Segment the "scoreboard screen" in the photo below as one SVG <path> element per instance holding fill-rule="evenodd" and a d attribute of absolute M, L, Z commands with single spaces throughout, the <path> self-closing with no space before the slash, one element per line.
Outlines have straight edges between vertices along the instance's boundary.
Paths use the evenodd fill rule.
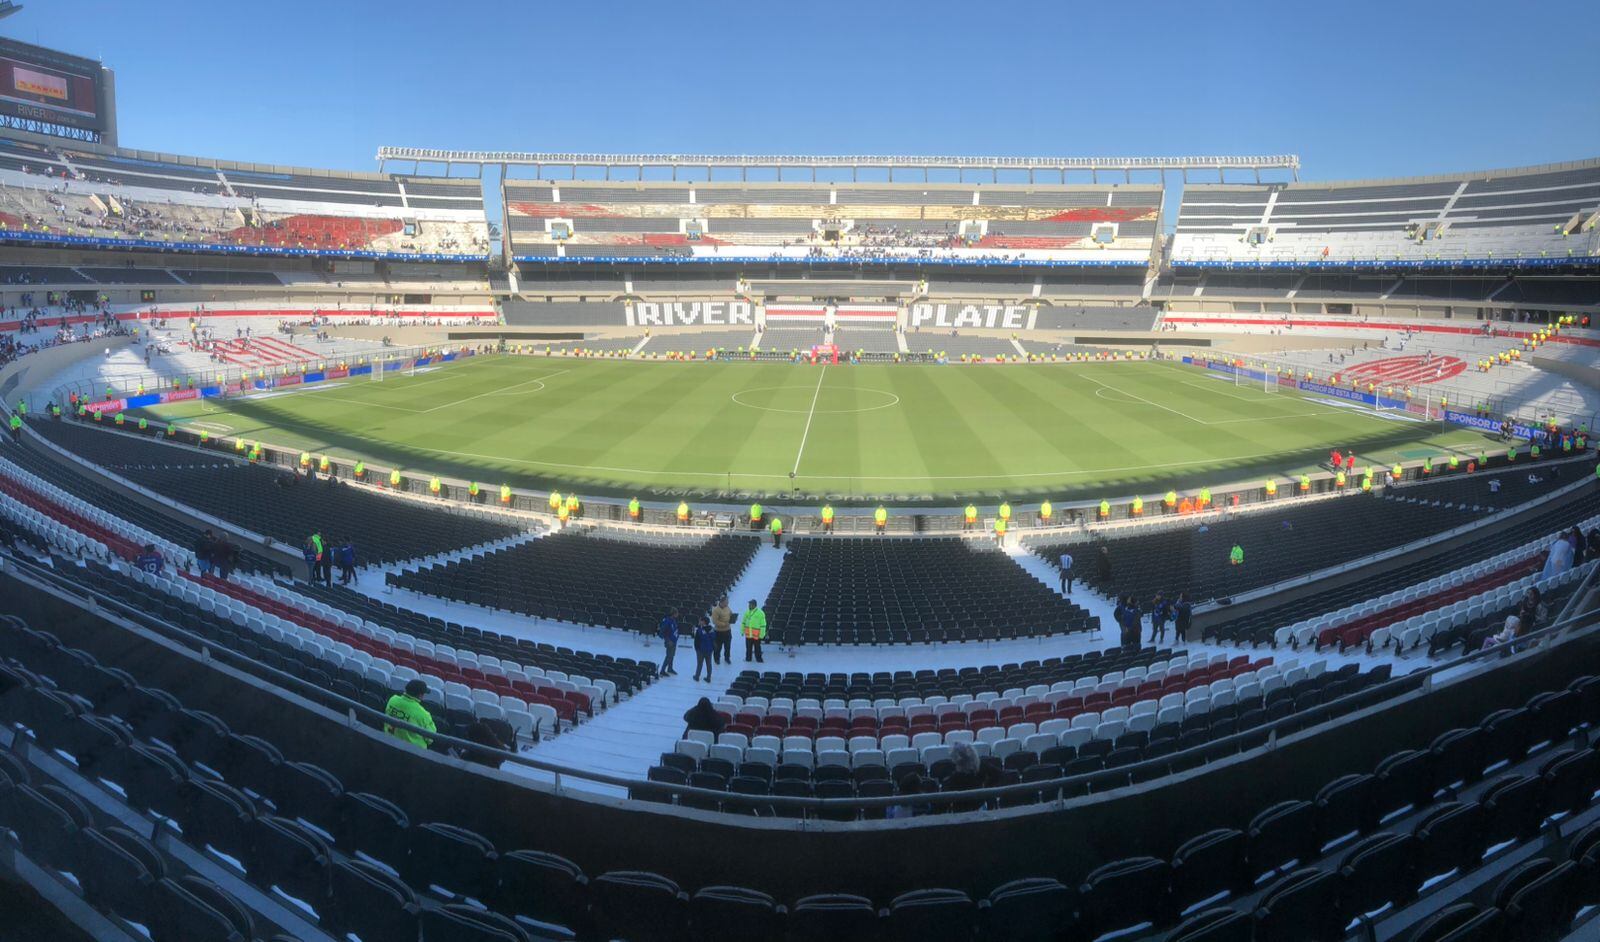
<path fill-rule="evenodd" d="M 7 39 L 0 39 L 0 114 L 68 127 L 99 132 L 107 131 L 103 67 L 99 62 Z"/>

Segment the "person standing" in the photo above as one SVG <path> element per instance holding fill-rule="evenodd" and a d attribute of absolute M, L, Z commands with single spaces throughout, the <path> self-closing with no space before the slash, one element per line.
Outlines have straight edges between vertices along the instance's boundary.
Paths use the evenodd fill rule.
<path fill-rule="evenodd" d="M 713 658 L 717 643 L 716 635 L 707 616 L 702 615 L 693 632 L 693 643 L 695 655 L 695 665 L 694 680 L 699 681 L 703 667 L 706 682 L 711 682 Z"/>
<path fill-rule="evenodd" d="M 1186 592 L 1181 592 L 1171 607 L 1174 616 L 1175 642 L 1181 644 L 1187 640 L 1192 618 L 1192 605 Z"/>
<path fill-rule="evenodd" d="M 209 528 L 200 533 L 191 547 L 197 567 L 202 577 L 208 576 L 211 572 L 214 565 L 212 557 L 214 550 L 215 538 L 213 533 Z"/>
<path fill-rule="evenodd" d="M 679 633 L 678 618 L 678 612 L 677 608 L 671 608 L 658 626 L 657 633 L 664 646 L 663 660 L 659 673 L 663 676 L 671 676 L 677 674 L 673 667 Z"/>
<path fill-rule="evenodd" d="M 337 549 L 337 559 L 340 569 L 340 580 L 342 585 L 348 585 L 354 581 L 355 553 L 353 542 L 348 539 L 342 541 Z"/>
<path fill-rule="evenodd" d="M 1072 570 L 1073 558 L 1070 553 L 1064 552 L 1059 556 L 1059 577 L 1062 594 L 1070 595 L 1073 587 L 1074 577 Z"/>
<path fill-rule="evenodd" d="M 1166 626 L 1169 615 L 1169 609 L 1162 593 L 1157 592 L 1151 601 L 1149 611 L 1150 616 L 1151 634 L 1149 640 L 1152 644 L 1164 642 Z"/>
<path fill-rule="evenodd" d="M 731 644 L 732 626 L 734 615 L 725 596 L 720 598 L 710 613 L 714 637 L 713 663 L 731 664 Z"/>
<path fill-rule="evenodd" d="M 1109 591 L 1109 585 L 1112 575 L 1112 563 L 1109 552 L 1109 546 L 1101 545 L 1096 560 L 1096 576 L 1098 587 L 1102 592 Z"/>
<path fill-rule="evenodd" d="M 758 663 L 764 663 L 762 652 L 762 643 L 767 635 L 767 620 L 763 610 L 759 607 L 756 599 L 749 599 L 747 610 L 742 617 L 741 624 L 745 640 L 745 661 L 749 663 L 753 659 Z"/>

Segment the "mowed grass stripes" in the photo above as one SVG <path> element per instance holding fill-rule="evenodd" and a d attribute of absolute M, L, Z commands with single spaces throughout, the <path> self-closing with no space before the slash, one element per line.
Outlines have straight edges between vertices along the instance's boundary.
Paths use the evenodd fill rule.
<path fill-rule="evenodd" d="M 146 414 L 319 454 L 498 484 L 645 496 L 749 494 L 918 501 L 1037 497 L 1100 499 L 1274 476 L 1286 479 L 1314 466 L 1332 448 L 1355 449 L 1364 464 L 1491 448 L 1478 432 L 1381 416 L 1352 405 L 1217 378 L 1195 369 L 1168 363 L 979 366 L 887 365 L 821 367 L 764 363 L 669 363 L 534 357 L 480 357 L 441 368 L 220 401 L 187 402 L 152 408 Z"/>

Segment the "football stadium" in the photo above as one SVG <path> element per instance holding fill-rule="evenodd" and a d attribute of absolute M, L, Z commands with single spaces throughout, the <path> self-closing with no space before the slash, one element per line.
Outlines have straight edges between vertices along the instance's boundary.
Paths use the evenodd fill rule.
<path fill-rule="evenodd" d="M 658 115 L 622 131 L 590 112 L 608 90 L 635 95 L 660 81 L 631 65 L 494 63 L 499 90 L 636 146 L 616 153 L 385 145 L 344 116 L 367 169 L 276 162 L 317 144 L 290 113 L 225 115 L 172 90 L 130 12 L 76 21 L 76 3 L 0 4 L 4 30 L 35 17 L 52 44 L 0 38 L 0 940 L 134 942 L 835 942 L 1582 942 L 1600 937 L 1600 155 L 1592 66 L 1544 89 L 1567 110 L 1552 132 L 1493 142 L 1505 165 L 1471 170 L 1477 150 L 1450 137 L 1320 160 L 1312 131 L 1284 131 L 1281 153 L 1190 156 L 1018 156 L 1146 137 L 1022 128 L 981 156 L 989 116 L 925 87 L 927 103 L 949 103 L 948 147 L 879 154 L 866 105 L 757 97 L 802 129 L 790 154 L 751 131 L 745 151 L 675 152 Z M 463 133 L 421 104 L 427 81 L 385 66 L 369 110 L 418 137 L 540 144 L 535 122 L 456 103 L 492 131 Z M 551 23 L 626 46 L 653 29 L 683 40 L 751 38 L 742 22 L 683 24 L 640 10 L 638 24 L 554 11 Z M 1058 104 L 1065 116 L 1132 114 L 1141 82 L 1125 88 Z M 304 105 L 244 62 L 216 85 Z M 1376 141 L 1377 127 L 1308 99 L 1315 120 Z M 869 50 L 880 25 L 865 12 L 836 48 Z M 320 39 L 278 37 L 272 54 L 315 62 Z M 253 162 L 236 159 L 261 123 L 282 139 Z M 234 156 L 136 147 L 172 135 Z M 366 25 L 426 48 L 430 37 L 400 22 Z M 472 28 L 470 62 L 510 42 Z M 1592 8 L 1563 26 L 1575 38 L 1600 36 Z M 1162 84 L 1211 66 L 1143 67 Z M 731 73 L 685 92 L 713 104 Z M 1471 127 L 1476 107 L 1453 97 L 1448 119 Z M 330 76 L 367 76 L 342 58 Z"/>

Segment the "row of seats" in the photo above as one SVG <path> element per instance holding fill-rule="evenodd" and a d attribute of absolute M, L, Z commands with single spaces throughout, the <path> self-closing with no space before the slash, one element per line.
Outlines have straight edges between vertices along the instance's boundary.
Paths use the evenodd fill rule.
<path fill-rule="evenodd" d="M 1054 566 L 1063 553 L 1073 553 L 1075 575 L 1099 592 L 1112 598 L 1130 594 L 1141 601 L 1163 592 L 1170 598 L 1184 591 L 1195 601 L 1241 593 L 1344 563 L 1472 522 L 1482 515 L 1466 510 L 1360 494 L 1232 515 L 1214 516 L 1116 533 L 1097 533 L 1089 543 L 1031 542 L 1030 548 Z M 1230 550 L 1237 543 L 1245 553 L 1244 566 L 1230 566 Z M 1110 557 L 1110 578 L 1102 578 L 1098 560 L 1103 547 Z"/>
<path fill-rule="evenodd" d="M 956 743 L 968 743 L 1001 784 L 1036 781 L 1053 783 L 1016 801 L 1051 800 L 1059 794 L 1098 792 L 1164 776 L 1260 745 L 1269 724 L 1297 716 L 1308 726 L 1362 707 L 1364 702 L 1345 698 L 1389 679 L 1386 665 L 1361 675 L 1354 664 L 1335 672 L 1301 680 L 1268 693 L 1213 706 L 1199 701 L 1156 714 L 1111 711 L 1111 718 L 1050 729 L 1027 722 L 1003 731 L 995 727 L 914 734 L 888 733 L 880 737 L 774 737 L 724 733 L 708 742 L 708 734 L 690 730 L 646 777 L 652 782 L 695 785 L 695 773 L 705 774 L 700 787 L 726 788 L 734 794 L 830 797 L 879 794 L 928 777 L 942 781 Z M 760 802 L 742 799 L 729 802 L 723 810 L 739 813 L 773 813 Z M 1226 745 L 1125 772 L 1126 767 L 1213 744 Z M 645 799 L 671 801 L 673 791 L 636 785 L 634 794 Z M 1063 776 L 1095 775 L 1064 787 L 1055 782 Z M 699 808 L 716 805 L 691 796 L 683 801 Z M 837 812 L 852 820 L 857 811 L 846 807 Z M 1250 734 L 1229 742 L 1236 733 Z"/>
<path fill-rule="evenodd" d="M 295 584 L 292 590 L 368 622 L 384 625 L 420 640 L 462 648 L 546 671 L 580 675 L 610 682 L 618 692 L 637 693 L 656 678 L 655 662 L 590 652 L 514 637 L 420 613 L 338 585 L 327 587 L 314 584 Z"/>
<path fill-rule="evenodd" d="M 476 917 L 456 909 L 448 914 L 470 925 L 439 929 L 439 938 L 498 939 L 545 938 L 746 938 L 758 926 L 766 937 L 800 940 L 830 938 L 1017 939 L 1099 935 L 1130 927 L 1171 925 L 1196 906 L 1208 914 L 1193 939 L 1300 942 L 1305 926 L 1337 927 L 1315 938 L 1339 938 L 1351 917 L 1417 895 L 1444 861 L 1459 873 L 1496 863 L 1508 840 L 1535 840 L 1542 822 L 1573 815 L 1590 803 L 1600 769 L 1590 738 L 1600 715 L 1600 684 L 1591 676 L 1433 740 L 1425 749 L 1396 752 L 1368 774 L 1345 775 L 1318 792 L 1316 802 L 1283 802 L 1246 817 L 1248 829 L 1197 835 L 1166 857 L 1117 859 L 1068 884 L 1050 877 L 999 887 L 983 907 L 962 891 L 925 891 L 881 908 L 860 897 L 806 897 L 781 911 L 772 896 L 741 888 L 712 892 L 700 907 L 665 876 L 621 870 L 588 879 L 574 865 L 536 851 L 499 851 L 492 839 L 441 821 L 415 823 L 377 792 L 354 792 L 326 773 L 282 755 L 259 736 L 219 730 L 216 724 L 44 635 L 6 625 L 6 670 L 0 673 L 0 720 L 17 723 L 35 742 L 68 755 L 76 768 L 122 789 L 105 795 L 175 822 L 186 841 L 238 859 L 250 883 L 302 902 L 327 929 L 376 938 L 417 939 L 416 920 L 435 920 L 463 897 L 486 904 Z M 1592 849 L 1584 836 L 1561 848 L 1571 862 L 1547 924 L 1570 922 L 1585 884 L 1577 871 Z M 1500 884 L 1507 911 L 1557 865 Z M 1252 924 L 1251 933 L 1214 934 L 1241 914 Z M 1548 912 L 1527 896 L 1517 919 Z M 523 924 L 482 914 L 523 915 Z"/>
<path fill-rule="evenodd" d="M 719 534 L 702 542 L 628 540 L 574 528 L 492 553 L 385 576 L 388 584 L 426 594 L 549 619 L 652 633 L 670 608 L 677 608 L 686 623 L 711 609 L 748 567 L 759 544 L 754 538 Z"/>
<path fill-rule="evenodd" d="M 751 698 L 770 700 L 870 700 L 875 702 L 892 699 L 902 706 L 985 693 L 1018 690 L 1042 684 L 1053 685 L 1072 679 L 1098 678 L 1116 671 L 1153 671 L 1187 652 L 1152 648 L 1108 648 L 1039 660 L 975 667 L 830 674 L 743 670 L 730 686 L 725 701 L 735 697 L 740 704 Z"/>
<path fill-rule="evenodd" d="M 470 514 L 442 512 L 412 501 L 392 500 L 354 486 L 316 482 L 290 476 L 286 471 L 216 459 L 189 449 L 69 422 L 39 421 L 32 426 L 40 434 L 131 481 L 179 503 L 292 546 L 300 546 L 313 532 L 330 540 L 352 539 L 361 565 L 412 559 L 495 542 L 517 535 L 523 529 L 500 520 Z"/>
<path fill-rule="evenodd" d="M 1098 619 L 1033 578 L 1003 553 L 956 538 L 881 539 L 877 540 L 798 539 L 791 541 L 782 568 L 766 601 L 766 611 L 779 639 L 790 644 L 843 643 L 899 643 L 1029 637 L 1098 629 Z"/>
<path fill-rule="evenodd" d="M 1005 694 L 960 695 L 958 700 L 902 705 L 885 700 L 881 705 L 862 700 L 764 704 L 759 698 L 737 704 L 725 700 L 717 705 L 727 722 L 724 736 L 793 735 L 810 739 L 831 736 L 873 736 L 894 733 L 1015 728 L 1025 723 L 1045 729 L 1089 726 L 1104 714 L 1122 718 L 1183 709 L 1186 703 L 1201 713 L 1214 698 L 1219 706 L 1232 703 L 1236 690 L 1248 696 L 1266 694 L 1304 678 L 1320 676 L 1327 667 L 1322 660 L 1301 668 L 1296 661 L 1279 668 L 1266 659 L 1253 663 L 1245 656 L 1230 661 L 1226 655 L 1200 656 L 1162 669 L 1153 676 L 1140 673 L 1127 678 L 1114 671 L 1103 679 L 1085 678 L 1080 686 L 1062 682 L 1056 690 L 1043 685 Z"/>
<path fill-rule="evenodd" d="M 396 689 L 412 679 L 423 678 L 446 705 L 510 723 L 521 732 L 559 732 L 559 722 L 576 722 L 581 714 L 591 715 L 616 695 L 609 681 L 575 683 L 570 675 L 552 676 L 546 671 L 464 651 L 423 642 L 351 618 L 342 625 L 309 613 L 300 597 L 269 583 L 257 591 L 236 582 L 178 572 L 174 578 L 133 569 L 130 583 L 92 562 L 83 572 L 102 583 L 102 589 L 115 595 L 143 591 L 149 604 L 178 618 L 200 617 L 211 624 L 237 626 L 263 641 L 275 642 L 286 651 L 304 652 L 323 667 Z M 80 532 L 114 547 L 124 559 L 131 559 L 137 550 L 127 537 L 113 534 L 28 491 L 18 491 L 10 480 L 0 477 L 0 490 L 29 505 L 22 510 L 41 516 L 35 526 L 70 526 L 69 533 Z"/>
<path fill-rule="evenodd" d="M 1572 526 L 1573 522 L 1600 514 L 1600 488 L 1591 488 L 1572 500 L 1521 512 L 1505 527 L 1443 551 L 1429 552 L 1425 550 L 1391 561 L 1378 571 L 1363 575 L 1359 592 L 1371 600 L 1391 591 L 1403 591 L 1459 570 L 1464 560 L 1486 561 Z M 1202 639 L 1249 645 L 1293 646 L 1302 630 L 1284 631 L 1291 626 L 1303 625 L 1305 620 L 1361 603 L 1351 584 L 1312 592 L 1244 615 L 1232 615 L 1226 620 L 1209 623 L 1202 631 Z"/>
<path fill-rule="evenodd" d="M 89 474 L 52 460 L 39 448 L 25 440 L 20 447 L 10 447 L 0 450 L 0 456 L 21 471 L 49 481 L 54 486 L 108 513 L 118 515 L 130 523 L 165 539 L 178 547 L 193 548 L 201 535 L 199 529 L 131 499 Z M 254 552 L 246 545 L 239 545 L 238 568 L 248 572 L 274 573 L 283 571 L 283 567 Z M 4 465 L 0 463 L 0 473 L 5 473 Z"/>

